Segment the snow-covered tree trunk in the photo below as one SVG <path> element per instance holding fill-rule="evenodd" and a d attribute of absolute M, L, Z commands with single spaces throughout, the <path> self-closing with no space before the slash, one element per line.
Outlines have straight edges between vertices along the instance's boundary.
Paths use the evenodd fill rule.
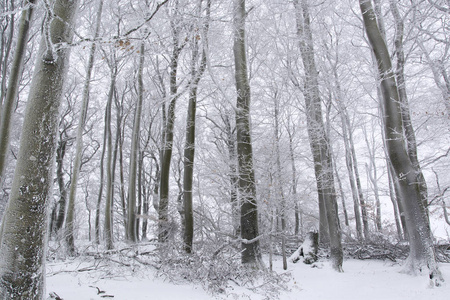
<path fill-rule="evenodd" d="M 381 87 L 383 99 L 383 114 L 388 155 L 394 171 L 394 174 L 398 180 L 401 201 L 406 217 L 406 223 L 408 230 L 410 247 L 410 251 L 406 267 L 407 271 L 414 272 L 420 270 L 426 266 L 429 270 L 430 279 L 435 280 L 437 284 L 442 280 L 442 276 L 440 272 L 436 261 L 431 232 L 419 185 L 417 179 L 415 167 L 412 163 L 406 151 L 401 107 L 395 77 L 393 73 L 391 59 L 385 42 L 381 34 L 377 24 L 377 20 L 370 0 L 359 0 L 360 7 L 363 18 L 364 25 L 370 44 L 376 59 L 379 74 L 381 81 Z"/>
<path fill-rule="evenodd" d="M 302 259 L 305 264 L 312 264 L 318 260 L 318 232 L 309 232 L 306 237 L 304 241 L 296 251 L 289 257 L 289 261 L 295 263 Z"/>
<path fill-rule="evenodd" d="M 161 157 L 159 192 L 160 193 L 158 209 L 159 227 L 158 238 L 159 242 L 166 242 L 169 236 L 170 229 L 169 218 L 169 190 L 170 168 L 172 158 L 173 140 L 174 136 L 175 114 L 176 102 L 180 95 L 178 93 L 178 80 L 177 76 L 178 72 L 179 57 L 185 45 L 185 42 L 181 41 L 181 25 L 177 22 L 181 22 L 179 14 L 179 1 L 175 0 L 174 14 L 171 19 L 172 37 L 173 45 L 172 54 L 170 60 L 170 101 L 167 112 L 163 111 L 163 127 Z"/>
<path fill-rule="evenodd" d="M 23 2 L 24 9 L 20 18 L 18 37 L 10 72 L 6 94 L 4 102 L 0 103 L 1 107 L 0 132 L 0 187 L 3 182 L 7 155 L 9 150 L 10 140 L 9 142 L 11 121 L 13 113 L 14 104 L 16 100 L 20 77 L 22 72 L 23 64 L 30 25 L 35 7 L 34 8 L 36 0 L 27 0 Z M 5 72 L 2 76 L 4 80 Z"/>
<path fill-rule="evenodd" d="M 193 186 L 193 176 L 195 153 L 195 133 L 196 117 L 197 97 L 198 85 L 202 77 L 206 67 L 206 49 L 207 45 L 203 45 L 203 48 L 199 67 L 197 67 L 197 61 L 199 57 L 199 40 L 202 39 L 206 44 L 209 22 L 211 0 L 208 0 L 206 8 L 206 21 L 203 27 L 202 37 L 200 37 L 200 32 L 194 32 L 193 41 L 194 46 L 193 49 L 191 65 L 191 86 L 189 92 L 189 97 L 188 112 L 186 124 L 186 138 L 184 150 L 184 163 L 183 186 L 183 201 L 185 226 L 184 235 L 184 248 L 187 253 L 191 253 L 194 233 L 193 204 L 192 194 Z M 201 9 L 201 0 L 198 7 L 199 7 L 199 13 Z"/>
<path fill-rule="evenodd" d="M 279 195 L 280 199 L 278 205 L 280 213 L 281 225 L 281 233 L 282 245 L 281 250 L 283 265 L 283 269 L 286 270 L 287 269 L 286 246 L 286 213 L 287 209 L 285 196 L 283 186 L 282 178 L 283 174 L 282 173 L 280 147 L 280 139 L 279 112 L 279 105 L 278 101 L 280 101 L 275 92 L 274 103 L 274 129 L 276 154 L 277 176 L 278 177 L 277 184 L 277 191 L 276 195 Z"/>
<path fill-rule="evenodd" d="M 404 28 L 404 23 L 399 11 L 395 0 L 390 0 L 390 7 L 395 23 L 395 37 L 394 41 L 395 49 L 395 55 L 397 59 L 395 74 L 397 82 L 398 95 L 401 104 L 400 107 L 404 130 L 406 146 L 408 155 L 416 171 L 417 183 L 418 181 L 423 203 L 428 213 L 428 190 L 424 175 L 423 175 L 418 158 L 416 135 L 412 123 L 408 99 L 406 90 L 405 67 L 406 61 L 403 44 Z"/>
<path fill-rule="evenodd" d="M 341 241 L 341 230 L 339 222 L 333 172 L 331 151 L 323 122 L 320 94 L 318 82 L 318 72 L 315 64 L 313 42 L 310 21 L 308 0 L 297 1 L 299 0 L 294 0 L 294 4 L 297 23 L 297 30 L 301 55 L 305 72 L 305 83 L 304 94 L 306 109 L 307 127 L 311 150 L 313 156 L 319 201 L 320 214 L 325 214 L 325 218 L 320 218 L 321 223 L 326 220 L 333 268 L 339 272 L 342 272 L 343 253 Z M 319 238 L 322 242 L 320 235 L 324 232 L 320 231 Z"/>
<path fill-rule="evenodd" d="M 245 19 L 246 15 L 245 6 L 245 0 L 233 0 L 234 34 L 234 44 L 233 48 L 235 65 L 235 77 L 237 94 L 236 115 L 238 165 L 239 173 L 239 183 L 238 187 L 241 207 L 242 264 L 255 268 L 262 268 L 261 252 L 258 237 L 259 233 L 258 226 L 258 217 L 256 193 L 255 176 L 253 166 L 253 155 L 250 124 L 250 87 L 248 79 L 245 40 Z"/>
<path fill-rule="evenodd" d="M 45 287 L 45 262 L 46 246 L 48 235 L 48 215 L 53 179 L 53 172 L 58 124 L 59 106 L 69 62 L 69 48 L 65 47 L 72 41 L 72 30 L 75 14 L 78 7 L 78 1 L 55 0 L 52 11 L 57 16 L 47 19 L 49 26 L 48 31 L 44 32 L 40 46 L 28 100 L 21 137 L 20 148 L 9 201 L 4 217 L 4 225 L 0 249 L 0 299 L 44 299 Z"/>
<path fill-rule="evenodd" d="M 294 231 L 296 237 L 299 234 L 303 235 L 302 213 L 299 207 L 299 202 L 297 198 L 297 170 L 295 164 L 295 159 L 293 141 L 293 133 L 290 127 L 290 121 L 288 121 L 287 127 L 287 131 L 289 139 L 289 154 L 291 165 L 292 175 L 291 179 L 292 181 L 292 195 L 294 202 L 294 212 L 295 226 Z"/>
<path fill-rule="evenodd" d="M 127 239 L 131 242 L 137 242 L 136 217 L 136 202 L 137 196 L 136 192 L 137 172 L 138 155 L 140 146 L 140 127 L 142 110 L 143 96 L 144 91 L 143 82 L 143 74 L 145 53 L 144 55 L 145 48 L 144 41 L 141 41 L 140 52 L 140 56 L 138 70 L 138 79 L 137 77 L 138 85 L 138 98 L 136 103 L 132 135 L 130 158 L 129 180 L 128 193 L 127 218 Z"/>
<path fill-rule="evenodd" d="M 72 177 L 71 180 L 69 196 L 69 202 L 68 206 L 71 211 L 71 216 L 67 221 L 71 223 L 66 228 L 70 231 L 65 233 L 70 237 L 67 240 L 69 245 L 68 246 L 69 252 L 73 253 L 75 249 L 73 238 L 73 212 L 75 205 L 76 193 L 78 186 L 78 179 L 81 167 L 83 147 L 83 136 L 87 115 L 89 100 L 89 93 L 91 80 L 91 76 L 93 68 L 96 48 L 96 44 L 95 42 L 91 45 L 88 62 L 86 69 L 86 76 L 83 89 L 82 98 L 82 104 L 77 131 L 76 139 L 75 158 Z M 94 39 L 98 37 L 100 28 L 103 0 L 100 0 L 96 18 L 96 25 L 94 35 Z"/>
<path fill-rule="evenodd" d="M 107 179 L 105 187 L 106 192 L 105 207 L 105 225 L 104 229 L 106 245 L 109 249 L 113 249 L 112 232 L 112 198 L 113 192 L 112 187 L 113 183 L 112 178 L 113 177 L 111 167 L 112 169 L 112 133 L 111 129 L 112 115 L 112 102 L 114 97 L 118 72 L 117 60 L 115 54 L 110 62 L 111 76 L 110 80 L 104 119 L 105 121 L 105 125 L 103 137 L 103 146 L 100 164 L 100 187 L 96 205 L 95 224 L 95 240 L 98 245 L 100 242 L 100 225 L 101 203 L 104 183 L 103 181 L 105 169 L 103 165 L 106 165 L 106 174 Z M 104 162 L 105 152 L 106 154 L 106 164 Z"/>

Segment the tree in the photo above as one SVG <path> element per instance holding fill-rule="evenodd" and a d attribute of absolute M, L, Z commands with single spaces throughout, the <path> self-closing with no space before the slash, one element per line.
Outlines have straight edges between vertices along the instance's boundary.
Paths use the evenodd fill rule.
<path fill-rule="evenodd" d="M 171 19 L 170 23 L 172 31 L 172 39 L 173 43 L 172 54 L 170 60 L 170 102 L 166 113 L 164 104 L 163 111 L 163 129 L 161 157 L 160 180 L 160 184 L 159 189 L 160 193 L 159 206 L 159 229 L 158 238 L 160 242 L 166 242 L 168 238 L 170 230 L 169 219 L 169 189 L 170 167 L 172 156 L 173 143 L 175 119 L 175 111 L 177 100 L 180 96 L 178 92 L 178 79 L 177 79 L 179 59 L 181 53 L 186 44 L 186 40 L 181 40 L 182 26 L 182 16 L 180 16 L 179 0 L 175 0 L 174 14 Z"/>
<path fill-rule="evenodd" d="M 19 82 L 22 71 L 26 47 L 28 40 L 28 35 L 34 10 L 36 0 L 25 0 L 23 4 L 24 9 L 21 16 L 16 48 L 15 50 L 10 73 L 8 80 L 8 86 L 4 102 L 1 103 L 0 136 L 0 186 L 3 182 L 6 160 L 9 148 L 10 140 L 9 142 L 11 120 L 13 113 L 14 104 L 16 100 Z M 6 73 L 3 73 L 2 77 L 3 81 Z M 14 26 L 13 22 L 9 25 L 13 28 Z M 6 64 L 2 67 L 5 69 Z"/>
<path fill-rule="evenodd" d="M 71 180 L 68 204 L 68 211 L 66 222 L 66 240 L 69 252 L 73 254 L 75 250 L 73 238 L 74 206 L 75 208 L 76 193 L 78 186 L 78 179 L 81 166 L 83 146 L 83 132 L 84 132 L 87 115 L 89 102 L 89 94 L 92 70 L 93 69 L 96 47 L 96 43 L 93 42 L 90 49 L 88 64 L 86 68 L 86 76 L 83 89 L 82 98 L 82 103 L 77 130 L 76 141 L 76 149 L 74 165 L 74 169 Z M 103 9 L 103 0 L 99 0 L 94 35 L 94 40 L 98 37 L 100 28 L 102 11 Z"/>
<path fill-rule="evenodd" d="M 408 229 L 410 249 L 409 256 L 405 267 L 410 272 L 415 272 L 425 267 L 429 270 L 430 279 L 438 284 L 443 280 L 437 264 L 432 240 L 432 236 L 426 211 L 422 198 L 416 170 L 406 150 L 403 121 L 397 84 L 393 72 L 391 59 L 388 50 L 377 23 L 377 19 L 370 0 L 359 0 L 360 7 L 367 36 L 376 60 L 378 71 L 381 81 L 381 87 L 383 99 L 383 115 L 388 155 L 396 178 L 398 179 L 400 192 L 400 200 L 406 216 L 406 224 Z"/>
<path fill-rule="evenodd" d="M 0 18 L 0 72 L 1 76 L 0 87 L 0 112 L 2 107 L 4 100 L 6 96 L 8 76 L 8 66 L 10 62 L 9 57 L 10 59 L 11 50 L 13 45 L 15 30 L 15 0 L 9 1 L 3 1 L 0 7 L 0 11 L 2 16 Z M 7 12 L 13 12 L 10 14 Z"/>
<path fill-rule="evenodd" d="M 132 135 L 130 164 L 128 197 L 127 216 L 127 239 L 132 242 L 137 242 L 136 213 L 136 192 L 137 170 L 140 137 L 142 107 L 144 90 L 143 83 L 143 75 L 145 52 L 145 47 L 143 39 L 141 42 L 139 59 L 138 74 L 137 82 L 138 80 L 138 98 L 136 103 Z"/>
<path fill-rule="evenodd" d="M 64 46 L 71 43 L 72 37 L 71 27 L 74 22 L 75 13 L 78 7 L 78 1 L 55 0 L 52 11 L 55 16 L 46 19 L 46 25 L 42 38 L 29 95 L 21 139 L 21 144 L 10 197 L 7 209 L 4 216 L 4 225 L 1 238 L 0 281 L 0 299 L 43 299 L 46 251 L 46 245 L 48 234 L 48 206 L 50 202 L 54 159 L 55 155 L 59 105 L 69 61 L 70 48 Z"/>
<path fill-rule="evenodd" d="M 206 19 L 202 25 L 202 37 L 200 34 L 200 26 L 196 25 L 192 39 L 193 43 L 191 73 L 191 80 L 189 94 L 188 114 L 186 122 L 186 140 L 184 150 L 184 163 L 183 186 L 183 201 L 185 226 L 184 235 L 184 245 L 186 253 L 191 253 L 192 249 L 193 238 L 194 230 L 192 189 L 193 191 L 193 176 L 195 152 L 195 127 L 197 98 L 198 86 L 206 67 L 207 36 L 208 32 L 211 0 L 207 0 L 206 13 Z M 197 68 L 199 53 L 199 40 L 203 38 L 204 44 L 201 53 L 200 64 Z M 201 9 L 201 0 L 199 3 L 199 12 Z"/>
<path fill-rule="evenodd" d="M 428 209 L 428 190 L 426 182 L 419 163 L 417 148 L 416 135 L 412 123 L 408 99 L 406 90 L 405 67 L 406 61 L 403 42 L 404 30 L 404 23 L 397 6 L 396 1 L 390 0 L 390 6 L 391 12 L 394 18 L 395 26 L 395 35 L 394 44 L 395 48 L 394 52 L 397 59 L 395 74 L 397 83 L 398 93 L 401 104 L 400 106 L 405 138 L 405 141 L 408 155 L 415 169 L 418 185 L 422 197 L 422 201 L 427 211 Z"/>
<path fill-rule="evenodd" d="M 320 228 L 319 237 L 323 243 L 329 241 L 333 268 L 339 272 L 342 272 L 343 253 L 341 241 L 341 230 L 339 222 L 332 164 L 332 157 L 323 122 L 320 94 L 318 80 L 318 72 L 316 68 L 309 12 L 309 6 L 307 0 L 298 1 L 294 0 L 295 13 L 297 22 L 297 32 L 299 39 L 299 45 L 305 73 L 305 80 L 303 93 L 305 99 L 306 109 L 307 127 L 311 150 L 313 157 L 319 202 L 321 227 L 325 227 L 323 223 L 327 223 L 326 229 Z"/>
<path fill-rule="evenodd" d="M 239 183 L 238 188 L 241 206 L 241 227 L 242 249 L 242 264 L 255 268 L 262 268 L 261 250 L 259 245 L 258 214 L 256 192 L 255 176 L 253 166 L 253 157 L 250 122 L 250 104 L 251 96 L 247 70 L 247 64 L 245 38 L 245 19 L 246 15 L 245 4 L 245 0 L 233 0 L 234 20 L 234 43 L 233 47 L 236 88 L 237 95 L 236 110 L 237 149 L 239 176 Z"/>

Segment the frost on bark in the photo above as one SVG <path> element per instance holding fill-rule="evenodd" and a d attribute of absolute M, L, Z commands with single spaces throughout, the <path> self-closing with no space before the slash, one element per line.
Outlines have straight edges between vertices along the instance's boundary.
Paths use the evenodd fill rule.
<path fill-rule="evenodd" d="M 30 25 L 34 9 L 35 0 L 24 1 L 24 7 L 29 5 L 27 9 L 23 10 L 20 21 L 16 47 L 15 50 L 10 73 L 8 80 L 8 85 L 4 102 L 0 104 L 1 108 L 0 137 L 0 185 L 3 183 L 6 160 L 10 142 L 9 140 L 11 120 L 13 113 L 14 104 L 16 100 L 20 77 L 22 73 L 24 58 Z M 4 72 L 2 76 L 3 80 L 7 72 Z M 9 25 L 13 27 L 13 22 Z"/>
<path fill-rule="evenodd" d="M 362 13 L 364 25 L 370 45 L 375 56 L 381 82 L 383 115 L 388 156 L 393 169 L 393 175 L 398 179 L 400 203 L 404 211 L 409 238 L 410 251 L 405 270 L 409 272 L 417 272 L 426 266 L 429 270 L 430 279 L 438 285 L 443 279 L 437 264 L 432 240 L 432 236 L 426 211 L 421 195 L 415 167 L 411 161 L 406 149 L 402 116 L 397 85 L 393 72 L 391 59 L 385 42 L 378 27 L 376 17 L 370 0 L 359 0 L 360 8 Z"/>
<path fill-rule="evenodd" d="M 66 219 L 66 241 L 69 253 L 74 254 L 75 250 L 73 235 L 73 227 L 76 193 L 78 186 L 78 180 L 81 167 L 83 144 L 83 134 L 86 121 L 89 102 L 89 94 L 91 78 L 94 62 L 96 47 L 96 43 L 92 43 L 90 50 L 89 58 L 86 70 L 86 76 L 83 89 L 82 98 L 82 105 L 77 129 L 75 154 L 75 158 L 69 193 L 67 218 Z M 100 26 L 103 3 L 103 0 L 100 0 L 96 18 L 96 25 L 94 35 L 94 39 L 98 37 Z"/>
<path fill-rule="evenodd" d="M 166 114 L 163 107 L 163 126 L 161 158 L 160 178 L 159 191 L 160 193 L 158 209 L 158 219 L 159 225 L 158 240 L 163 243 L 168 240 L 170 231 L 169 212 L 169 188 L 170 168 L 172 156 L 173 142 L 174 135 L 175 113 L 177 99 L 181 96 L 178 93 L 178 78 L 177 80 L 179 57 L 186 43 L 182 41 L 180 37 L 182 28 L 181 19 L 179 15 L 179 0 L 175 1 L 175 2 L 174 14 L 171 19 L 173 47 L 170 62 L 170 103 Z"/>
<path fill-rule="evenodd" d="M 250 122 L 250 86 L 248 81 L 246 52 L 245 41 L 245 0 L 233 0 L 234 17 L 234 44 L 233 48 L 235 64 L 235 75 L 237 94 L 236 114 L 237 146 L 238 163 L 239 177 L 238 188 L 241 206 L 242 264 L 261 269 L 262 265 L 261 252 L 258 238 L 258 216 L 256 196 L 255 176 L 253 166 L 253 159 L 251 135 Z"/>
<path fill-rule="evenodd" d="M 186 139 L 184 151 L 184 163 L 183 186 L 183 201 L 185 226 L 184 235 L 184 248 L 187 253 L 191 253 L 194 233 L 193 204 L 192 194 L 193 186 L 193 176 L 195 152 L 195 135 L 196 115 L 197 97 L 198 85 L 202 77 L 206 67 L 206 45 L 203 45 L 199 68 L 196 66 L 199 55 L 199 46 L 200 34 L 198 31 L 193 37 L 193 47 L 191 71 L 192 80 L 189 92 L 189 99 L 187 120 L 186 127 Z M 211 0 L 208 0 L 206 10 L 206 23 L 202 26 L 204 30 L 202 38 L 205 44 L 207 41 L 207 32 L 209 24 L 209 20 Z M 201 0 L 199 7 L 201 10 Z"/>
<path fill-rule="evenodd" d="M 312 264 L 318 260 L 318 232 L 308 232 L 306 238 L 299 248 L 289 257 L 289 261 L 295 263 L 301 260 L 306 264 Z"/>
<path fill-rule="evenodd" d="M 407 152 L 412 164 L 415 169 L 415 173 L 417 178 L 418 186 L 426 211 L 428 211 L 428 190 L 424 175 L 423 175 L 418 158 L 417 145 L 414 129 L 412 123 L 408 99 L 406 89 L 405 69 L 406 59 L 403 45 L 404 27 L 404 23 L 397 6 L 396 1 L 390 0 L 390 8 L 395 21 L 395 38 L 394 42 L 395 48 L 395 55 L 397 59 L 395 73 L 400 104 L 401 115 L 403 123 L 403 127 Z"/>
<path fill-rule="evenodd" d="M 298 1 L 294 0 L 294 4 L 297 23 L 297 30 L 301 55 L 305 72 L 305 79 L 304 94 L 306 109 L 307 126 L 310 145 L 313 156 L 314 165 L 319 201 L 319 212 L 322 216 L 320 219 L 320 225 L 319 238 L 322 243 L 329 240 L 333 268 L 339 272 L 342 272 L 343 253 L 341 239 L 341 230 L 339 222 L 335 187 L 331 152 L 323 121 L 319 88 L 318 81 L 318 72 L 315 64 L 312 33 L 310 26 L 310 20 L 307 0 Z M 322 234 L 327 234 L 324 241 Z M 328 224 L 324 227 L 325 221 Z"/>
<path fill-rule="evenodd" d="M 136 202 L 137 196 L 136 191 L 137 173 L 137 169 L 140 138 L 140 128 L 142 108 L 143 96 L 144 89 L 143 84 L 143 78 L 144 60 L 145 56 L 144 54 L 145 48 L 144 41 L 141 41 L 138 74 L 138 97 L 136 105 L 134 119 L 132 135 L 132 141 L 130 162 L 128 194 L 127 219 L 127 239 L 131 242 L 137 242 L 137 233 Z"/>
<path fill-rule="evenodd" d="M 44 35 L 41 42 L 29 95 L 23 126 L 19 153 L 10 197 L 7 209 L 4 216 L 4 227 L 0 249 L 0 299 L 43 299 L 45 288 L 44 284 L 46 244 L 48 236 L 48 207 L 50 201 L 58 124 L 58 114 L 63 86 L 68 66 L 69 48 L 62 48 L 62 44 L 71 42 L 72 32 L 69 28 L 73 22 L 76 10 L 78 6 L 78 1 L 68 1 L 58 0 L 54 2 L 53 11 L 57 18 L 50 19 L 48 36 Z"/>

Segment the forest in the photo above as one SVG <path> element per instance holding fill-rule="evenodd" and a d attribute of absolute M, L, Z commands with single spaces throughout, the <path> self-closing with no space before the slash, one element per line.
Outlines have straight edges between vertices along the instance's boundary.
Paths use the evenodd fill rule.
<path fill-rule="evenodd" d="M 320 271 L 324 264 L 330 265 L 330 278 L 355 267 L 353 260 L 388 261 L 400 264 L 404 275 L 424 275 L 429 286 L 444 290 L 450 275 L 450 174 L 450 0 L 227 0 L 1 0 L 0 13 L 0 299 L 70 299 L 46 288 L 46 279 L 64 272 L 97 272 L 101 278 L 109 276 L 146 269 L 173 282 L 200 283 L 210 296 L 229 293 L 230 284 L 260 292 L 266 299 L 277 298 L 286 287 L 288 274 L 298 260 Z M 91 282 L 89 288 L 101 297 L 113 297 Z"/>

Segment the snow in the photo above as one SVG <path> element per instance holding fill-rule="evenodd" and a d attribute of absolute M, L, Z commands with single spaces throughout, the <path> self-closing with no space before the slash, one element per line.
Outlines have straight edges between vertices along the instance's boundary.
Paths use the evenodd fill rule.
<path fill-rule="evenodd" d="M 185 300 L 194 299 L 198 300 L 209 299 L 249 299 L 253 300 L 274 299 L 286 300 L 303 299 L 315 300 L 326 299 L 343 299 L 350 300 L 354 299 L 375 300 L 381 299 L 410 300 L 421 299 L 448 300 L 450 293 L 450 283 L 445 283 L 440 287 L 431 287 L 427 275 L 412 276 L 400 273 L 402 267 L 400 262 L 373 260 L 356 260 L 352 259 L 344 261 L 344 273 L 336 273 L 327 260 L 321 260 L 311 266 L 299 262 L 295 264 L 289 263 L 287 271 L 282 270 L 281 258 L 276 257 L 274 264 L 275 271 L 284 278 L 287 289 L 264 295 L 258 286 L 262 286 L 261 282 L 255 283 L 255 287 L 241 286 L 236 283 L 230 282 L 224 292 L 220 294 L 212 294 L 204 289 L 202 285 L 185 282 L 174 283 L 162 277 L 158 277 L 154 268 L 150 266 L 122 266 L 115 264 L 103 264 L 93 257 L 47 263 L 47 295 L 54 293 L 65 300 L 94 299 L 138 300 L 143 299 L 181 299 Z M 445 279 L 450 280 L 450 264 L 439 264 Z M 114 296 L 114 298 L 100 297 L 105 295 Z M 104 292 L 98 295 L 98 289 Z"/>

